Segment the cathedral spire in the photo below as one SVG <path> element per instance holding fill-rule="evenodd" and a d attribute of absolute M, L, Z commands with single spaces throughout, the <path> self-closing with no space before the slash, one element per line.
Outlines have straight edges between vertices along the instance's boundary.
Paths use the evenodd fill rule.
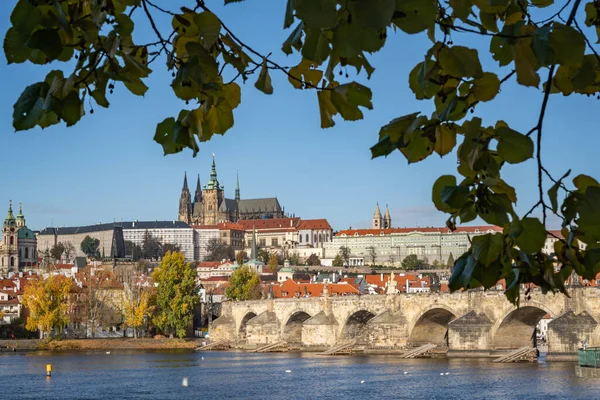
<path fill-rule="evenodd" d="M 386 203 L 386 207 L 384 219 L 384 228 L 391 228 L 392 226 L 391 217 L 388 206 Z"/>
<path fill-rule="evenodd" d="M 194 198 L 194 203 L 201 203 L 202 201 L 202 193 L 200 180 L 200 176 L 198 173 L 197 184 L 197 185 Z"/>
<path fill-rule="evenodd" d="M 212 166 L 209 183 L 208 184 L 208 189 L 220 189 L 219 184 L 217 177 L 216 166 L 215 159 L 215 155 L 213 152 L 213 157 Z"/>
<path fill-rule="evenodd" d="M 238 201 L 240 200 L 240 196 L 239 179 L 239 175 L 236 170 L 236 183 L 235 196 L 235 200 Z"/>
<path fill-rule="evenodd" d="M 383 224 L 381 212 L 379 207 L 378 202 L 376 208 L 373 218 L 373 222 L 372 227 L 374 229 L 378 229 L 383 227 Z"/>
<path fill-rule="evenodd" d="M 184 172 L 184 179 L 183 190 L 190 190 L 188 189 L 187 176 L 187 172 Z"/>

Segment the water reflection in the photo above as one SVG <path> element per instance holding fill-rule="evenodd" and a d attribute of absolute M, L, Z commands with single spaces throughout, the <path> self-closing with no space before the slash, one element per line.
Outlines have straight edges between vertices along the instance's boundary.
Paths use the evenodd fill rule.
<path fill-rule="evenodd" d="M 233 352 L 194 353 L 190 352 L 125 352 L 113 351 L 110 355 L 100 352 L 76 353 L 30 353 L 24 356 L 7 353 L 0 355 L 0 393 L 7 399 L 101 398 L 130 399 L 143 398 L 178 399 L 183 397 L 262 399 L 394 398 L 403 399 L 492 399 L 600 398 L 600 381 L 577 379 L 571 363 L 493 364 L 487 360 L 440 359 L 436 360 L 404 360 L 391 356 L 323 357 L 308 353 L 260 354 Z M 46 381 L 45 365 L 49 363 L 53 364 L 53 377 Z M 182 378 L 187 376 L 189 387 L 182 386 Z"/>

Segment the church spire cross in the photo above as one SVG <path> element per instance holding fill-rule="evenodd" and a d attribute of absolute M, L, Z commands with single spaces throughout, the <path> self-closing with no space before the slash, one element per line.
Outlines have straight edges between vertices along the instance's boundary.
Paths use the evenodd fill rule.
<path fill-rule="evenodd" d="M 213 159 L 212 166 L 209 183 L 208 184 L 208 189 L 220 189 L 217 177 L 216 166 L 215 159 L 215 155 L 213 152 Z"/>
<path fill-rule="evenodd" d="M 240 200 L 240 196 L 239 179 L 239 175 L 237 171 L 236 172 L 236 183 L 235 196 L 235 200 L 238 201 Z"/>

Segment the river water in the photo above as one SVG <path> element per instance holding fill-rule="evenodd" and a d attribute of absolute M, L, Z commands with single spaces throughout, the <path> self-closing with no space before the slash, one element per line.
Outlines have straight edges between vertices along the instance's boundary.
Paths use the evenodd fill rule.
<path fill-rule="evenodd" d="M 237 352 L 211 352 L 197 353 L 185 351 L 147 352 L 113 352 L 61 353 L 36 352 L 32 353 L 0 353 L 0 398 L 5 399 L 138 399 L 287 399 L 465 399 L 600 399 L 600 380 L 582 379 L 574 376 L 574 363 L 492 364 L 489 360 L 441 359 L 400 360 L 395 356 L 319 356 L 308 353 L 257 354 Z M 46 379 L 45 367 L 50 362 L 53 366 L 52 378 Z M 188 387 L 182 385 L 183 377 L 187 377 Z"/>

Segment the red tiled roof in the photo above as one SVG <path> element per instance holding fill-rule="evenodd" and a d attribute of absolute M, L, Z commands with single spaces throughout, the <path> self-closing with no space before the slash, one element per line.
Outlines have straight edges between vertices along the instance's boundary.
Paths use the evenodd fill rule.
<path fill-rule="evenodd" d="M 238 223 L 242 225 L 246 231 L 251 230 L 254 228 L 258 230 L 263 229 L 291 228 L 296 228 L 301 218 L 295 217 L 293 218 L 279 218 L 265 219 L 243 220 L 239 220 Z"/>
<path fill-rule="evenodd" d="M 245 230 L 244 226 L 238 223 L 235 223 L 228 222 L 224 223 L 220 223 L 217 225 L 219 230 L 238 230 L 243 231 Z"/>
<path fill-rule="evenodd" d="M 488 231 L 501 232 L 502 228 L 495 226 L 468 226 L 464 227 L 458 227 L 454 232 L 447 228 L 426 227 L 422 228 L 398 228 L 376 229 L 356 229 L 342 230 L 337 233 L 336 236 L 340 236 L 345 235 L 350 236 L 359 235 L 357 236 L 374 235 L 388 235 L 397 233 L 400 234 L 406 234 L 415 232 L 420 233 L 484 233 Z"/>
<path fill-rule="evenodd" d="M 321 297 L 325 286 L 325 283 L 300 283 L 296 282 L 291 279 L 289 279 L 278 285 L 272 285 L 274 298 L 293 298 L 298 296 L 303 297 L 306 291 L 309 297 Z M 338 284 L 328 283 L 328 292 L 330 296 L 353 295 L 361 294 L 356 288 L 349 284 L 345 283 L 336 283 Z"/>
<path fill-rule="evenodd" d="M 217 268 L 220 264 L 221 266 L 221 262 L 217 261 L 202 261 L 204 262 L 200 262 L 197 266 L 197 268 Z"/>
<path fill-rule="evenodd" d="M 195 229 L 201 230 L 202 229 L 219 229 L 218 223 L 214 225 L 192 225 L 192 228 Z"/>
<path fill-rule="evenodd" d="M 70 269 L 75 265 L 73 264 L 56 264 L 56 268 L 59 269 Z"/>
<path fill-rule="evenodd" d="M 332 229 L 330 225 L 326 219 L 313 219 L 311 220 L 301 220 L 299 225 L 298 228 L 299 230 L 316 229 Z"/>

